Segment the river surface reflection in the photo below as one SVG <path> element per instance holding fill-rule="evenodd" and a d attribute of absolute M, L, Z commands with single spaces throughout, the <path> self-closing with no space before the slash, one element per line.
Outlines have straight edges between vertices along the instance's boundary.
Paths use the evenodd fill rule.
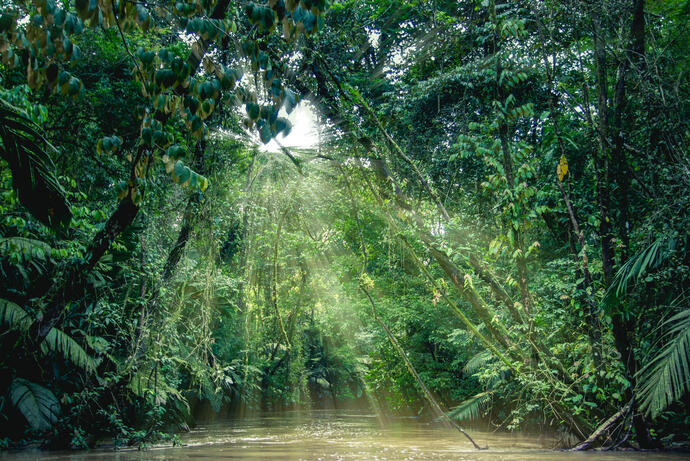
<path fill-rule="evenodd" d="M 146 460 L 175 461 L 200 459 L 217 460 L 303 460 L 307 461 L 326 460 L 465 460 L 469 461 L 506 460 L 518 461 L 565 460 L 642 460 L 649 461 L 690 459 L 687 454 L 675 453 L 598 452 L 572 453 L 552 450 L 557 442 L 554 438 L 535 434 L 513 434 L 469 431 L 480 446 L 488 446 L 489 450 L 477 451 L 460 433 L 413 419 L 397 419 L 382 425 L 376 416 L 350 411 L 312 411 L 308 412 L 292 412 L 218 421 L 197 427 L 192 432 L 179 436 L 184 446 L 173 448 L 154 448 L 143 451 L 127 450 L 123 451 L 93 450 L 86 452 L 42 452 L 36 451 L 1 454 L 0 459 L 4 461 L 18 460 L 123 461 Z"/>

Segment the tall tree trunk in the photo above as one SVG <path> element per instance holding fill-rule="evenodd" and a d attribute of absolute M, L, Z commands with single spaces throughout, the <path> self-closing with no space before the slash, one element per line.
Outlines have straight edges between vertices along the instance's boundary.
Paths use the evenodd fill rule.
<path fill-rule="evenodd" d="M 144 333 L 150 319 L 146 312 L 157 314 L 160 301 L 161 288 L 171 280 L 183 254 L 194 226 L 198 218 L 205 196 L 200 191 L 193 191 L 187 201 L 183 215 L 182 223 L 175 243 L 169 252 L 163 267 L 160 280 L 147 303 L 142 303 L 139 319 L 137 324 L 135 337 L 137 346 L 135 354 L 136 359 L 142 357 L 146 350 L 147 346 L 144 340 Z M 196 143 L 193 164 L 195 169 L 200 173 L 204 173 L 204 154 L 206 146 L 206 142 L 202 140 Z"/>
<path fill-rule="evenodd" d="M 607 63 L 604 38 L 602 29 L 600 12 L 593 12 L 592 18 L 595 70 L 597 86 L 597 104 L 599 121 L 597 129 L 599 148 L 599 153 L 593 152 L 593 157 L 597 190 L 597 198 L 600 214 L 599 232 L 601 241 L 602 265 L 604 276 L 605 285 L 610 286 L 613 277 L 614 254 L 611 221 L 609 215 L 610 203 L 609 184 L 610 172 L 609 168 L 608 109 L 608 96 Z"/>
<path fill-rule="evenodd" d="M 616 133 L 612 156 L 616 166 L 617 193 L 619 213 L 618 225 L 622 245 L 620 259 L 620 265 L 624 264 L 628 260 L 630 241 L 629 235 L 631 228 L 629 208 L 630 182 L 630 176 L 628 172 L 631 168 L 626 157 L 625 140 L 622 123 L 626 112 L 626 98 L 625 94 L 627 73 L 634 63 L 645 63 L 644 37 L 645 33 L 644 0 L 633 0 L 633 15 L 630 32 L 630 43 L 619 66 L 618 77 L 614 99 L 614 121 Z M 637 381 L 636 377 L 639 366 L 630 336 L 634 331 L 635 327 L 630 316 L 625 313 L 618 304 L 612 314 L 613 330 L 617 348 L 621 354 L 626 371 L 626 376 L 631 383 L 631 390 L 635 389 Z M 643 415 L 637 411 L 637 404 L 633 400 L 633 424 L 639 445 L 643 448 L 652 448 L 660 446 L 650 435 L 647 422 Z"/>
<path fill-rule="evenodd" d="M 193 191 L 188 199 L 179 233 L 175 243 L 168 254 L 163 268 L 161 285 L 167 283 L 172 277 L 182 256 L 187 244 L 195 223 L 197 221 L 205 196 L 200 191 Z M 193 164 L 196 171 L 202 174 L 205 174 L 204 159 L 204 154 L 206 147 L 206 141 L 202 140 L 196 143 Z"/>
<path fill-rule="evenodd" d="M 251 189 L 252 179 L 252 175 L 257 154 L 254 152 L 247 170 L 247 174 L 244 189 L 244 195 L 242 213 L 242 226 L 240 242 L 240 263 L 238 269 L 241 275 L 238 285 L 238 305 L 241 311 L 246 313 L 245 290 L 245 276 L 247 263 L 249 255 L 249 244 L 248 240 L 249 224 L 249 218 L 250 214 L 248 209 L 249 203 L 249 193 Z"/>
<path fill-rule="evenodd" d="M 600 152 L 600 159 L 595 158 L 595 172 L 597 176 L 597 186 L 600 211 L 600 232 L 605 286 L 609 287 L 613 280 L 614 255 L 611 219 L 609 215 L 610 199 L 609 185 L 617 184 L 620 212 L 619 228 L 624 246 L 621 258 L 627 258 L 628 230 L 628 204 L 627 197 L 629 186 L 621 129 L 624 106 L 625 76 L 631 54 L 627 53 L 617 72 L 618 78 L 614 92 L 614 122 L 615 138 L 611 155 L 617 170 L 615 174 L 609 167 L 609 132 L 607 66 L 605 44 L 601 22 L 601 15 L 593 12 L 592 17 L 595 65 L 597 80 L 598 108 L 599 118 L 598 128 Z M 633 422 L 639 445 L 644 448 L 651 448 L 654 444 L 643 416 L 638 413 L 633 393 L 636 381 L 637 364 L 630 335 L 634 328 L 619 305 L 615 305 L 611 314 L 613 334 L 617 350 L 621 355 L 627 378 L 631 384 L 625 392 L 626 400 L 633 401 Z M 640 0 L 633 0 L 633 16 L 631 30 L 631 47 L 644 47 L 644 2 Z M 645 50 L 637 48 L 638 53 Z"/>
<path fill-rule="evenodd" d="M 598 367 L 601 363 L 602 350 L 601 337 L 601 327 L 598 304 L 594 298 L 594 288 L 592 284 L 592 279 L 589 267 L 585 235 L 579 224 L 569 191 L 565 189 L 561 177 L 557 177 L 556 183 L 565 204 L 573 234 L 580 247 L 579 252 L 569 237 L 569 243 L 574 260 L 581 263 L 582 277 L 582 282 L 578 288 L 581 293 L 580 300 L 587 308 L 588 335 L 592 349 L 592 357 L 594 364 Z M 542 59 L 544 66 L 544 71 L 547 77 L 548 95 L 547 95 L 551 121 L 553 125 L 556 142 L 561 157 L 567 159 L 566 152 L 560 130 L 557 95 L 554 90 L 555 70 L 557 66 L 557 57 L 555 53 L 551 53 L 550 62 L 545 48 L 542 47 Z M 539 35 L 543 43 L 548 43 L 545 31 L 545 25 L 538 21 Z M 549 31 L 549 38 L 553 37 Z"/>

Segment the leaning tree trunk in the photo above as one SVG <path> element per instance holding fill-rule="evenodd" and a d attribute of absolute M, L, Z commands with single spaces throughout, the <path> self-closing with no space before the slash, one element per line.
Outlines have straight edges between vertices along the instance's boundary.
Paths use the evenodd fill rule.
<path fill-rule="evenodd" d="M 368 289 L 366 281 L 361 281 L 360 288 L 366 296 L 371 306 L 373 316 L 375 320 L 385 332 L 388 339 L 404 362 L 406 367 L 421 389 L 425 398 L 435 412 L 437 417 L 441 419 L 447 427 L 451 427 L 456 429 L 468 438 L 475 448 L 479 450 L 482 449 L 471 437 L 470 435 L 459 426 L 443 411 L 431 392 L 428 388 L 403 349 L 391 331 L 382 319 L 378 315 L 375 303 Z M 345 175 L 343 175 L 346 182 L 353 208 L 354 217 L 359 231 L 362 259 L 362 276 L 366 276 L 367 272 L 367 253 L 360 222 L 358 214 L 358 208 L 354 200 L 349 183 Z"/>
<path fill-rule="evenodd" d="M 85 280 L 87 275 L 100 260 L 103 255 L 112 245 L 116 239 L 135 219 L 139 211 L 144 191 L 135 185 L 137 183 L 135 170 L 140 161 L 146 161 L 144 176 L 147 176 L 151 162 L 151 153 L 140 148 L 136 158 L 131 168 L 130 181 L 131 186 L 127 189 L 125 197 L 120 201 L 117 208 L 108 220 L 103 229 L 96 234 L 85 254 L 83 261 L 72 266 L 65 272 L 62 284 L 56 284 L 55 288 L 49 292 L 50 304 L 39 320 L 34 325 L 30 331 L 31 337 L 39 344 L 44 340 L 50 330 L 60 321 L 66 305 L 83 297 L 86 286 Z M 194 73 L 199 66 L 208 47 L 208 42 L 201 37 L 193 46 L 187 60 Z M 211 15 L 212 19 L 224 19 L 230 0 L 220 0 L 216 5 Z M 182 88 L 175 88 L 180 95 L 188 90 Z M 142 194 L 138 199 L 135 194 Z"/>
<path fill-rule="evenodd" d="M 137 186 L 130 186 L 103 228 L 93 238 L 83 258 L 77 263 L 69 267 L 63 276 L 62 283 L 56 283 L 48 293 L 49 305 L 38 321 L 33 324 L 29 335 L 37 344 L 41 344 L 52 328 L 58 324 L 62 317 L 65 308 L 70 302 L 82 298 L 86 289 L 86 276 L 96 265 L 118 236 L 134 221 L 140 208 L 138 203 L 132 198 L 139 194 L 144 194 Z M 141 148 L 135 160 L 135 165 L 148 158 L 149 154 Z M 134 166 L 131 172 L 131 176 L 136 175 Z"/>
<path fill-rule="evenodd" d="M 150 305 L 154 314 L 157 313 L 160 300 L 161 288 L 171 280 L 180 261 L 199 215 L 205 197 L 200 191 L 193 191 L 187 201 L 179 233 L 174 245 L 169 252 L 163 267 L 160 280 L 156 286 L 148 302 L 141 304 L 139 316 L 135 334 L 135 358 L 143 357 L 147 347 L 143 337 L 150 318 L 147 314 Z M 204 155 L 206 142 L 202 140 L 196 143 L 193 164 L 194 168 L 200 173 L 204 174 Z"/>

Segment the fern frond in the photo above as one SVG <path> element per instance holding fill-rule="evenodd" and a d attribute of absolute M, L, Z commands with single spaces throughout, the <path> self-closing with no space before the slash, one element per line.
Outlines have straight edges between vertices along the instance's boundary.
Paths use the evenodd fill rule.
<path fill-rule="evenodd" d="M 62 355 L 65 359 L 77 366 L 91 373 L 95 372 L 100 360 L 89 355 L 79 343 L 63 331 L 53 327 L 49 332 L 40 347 L 42 353 L 46 354 L 52 352 Z M 32 318 L 25 310 L 16 304 L 8 300 L 0 298 L 0 322 L 5 323 L 11 328 L 17 329 L 21 331 L 27 331 L 33 322 Z"/>
<path fill-rule="evenodd" d="M 61 355 L 76 366 L 90 373 L 95 372 L 100 360 L 89 355 L 79 343 L 73 338 L 61 330 L 53 327 L 48 333 L 41 345 L 41 349 L 44 354 L 51 352 L 57 353 Z"/>
<path fill-rule="evenodd" d="M 6 324 L 11 328 L 17 329 L 21 331 L 27 331 L 32 323 L 33 321 L 30 315 L 22 308 L 16 304 L 8 300 L 0 298 L 0 322 Z"/>
<path fill-rule="evenodd" d="M 487 391 L 475 395 L 464 401 L 450 411 L 448 412 L 448 416 L 452 418 L 460 421 L 477 419 L 480 415 L 480 412 L 487 407 L 486 406 L 490 400 L 493 393 L 493 391 Z"/>
<path fill-rule="evenodd" d="M 137 396 L 142 398 L 146 398 L 146 387 L 143 383 L 147 380 L 146 373 L 141 370 L 134 374 L 127 384 L 127 388 Z"/>
<path fill-rule="evenodd" d="M 473 374 L 479 370 L 480 368 L 484 367 L 491 361 L 493 357 L 490 351 L 485 350 L 478 353 L 469 359 L 462 370 L 467 374 Z"/>
<path fill-rule="evenodd" d="M 686 393 L 690 391 L 690 309 L 686 309 L 664 322 L 663 327 L 668 329 L 663 338 L 666 344 L 659 354 L 638 373 L 639 378 L 638 393 L 641 409 L 654 418 L 672 403 L 678 400 Z"/>
<path fill-rule="evenodd" d="M 71 219 L 71 211 L 64 191 L 58 181 L 55 172 L 55 165 L 46 151 L 56 149 L 39 133 L 40 129 L 20 110 L 0 98 L 0 156 L 6 160 L 12 172 L 13 187 L 17 192 L 20 202 L 39 220 L 49 226 L 58 227 L 67 225 Z"/>
<path fill-rule="evenodd" d="M 29 260 L 35 258 L 45 260 L 48 255 L 50 255 L 52 249 L 50 245 L 43 241 L 24 237 L 15 236 L 13 237 L 0 238 L 0 254 L 7 255 L 14 253 L 20 253 L 25 260 Z"/>
<path fill-rule="evenodd" d="M 15 378 L 10 385 L 10 399 L 13 405 L 19 410 L 29 423 L 33 429 L 40 430 L 49 430 L 57 420 L 60 413 L 60 408 L 58 400 L 50 390 L 44 387 L 21 378 Z"/>
<path fill-rule="evenodd" d="M 635 283 L 650 271 L 660 266 L 675 251 L 676 245 L 676 240 L 668 237 L 660 237 L 630 258 L 617 272 L 607 294 L 607 298 L 613 295 L 618 298 L 627 293 L 628 287 L 631 283 Z"/>

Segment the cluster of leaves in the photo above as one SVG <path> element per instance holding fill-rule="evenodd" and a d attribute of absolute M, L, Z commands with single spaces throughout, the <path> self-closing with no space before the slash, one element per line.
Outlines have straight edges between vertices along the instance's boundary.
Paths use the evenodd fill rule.
<path fill-rule="evenodd" d="M 267 4 L 179 0 L 169 7 L 132 1 L 16 2 L 0 16 L 0 51 L 3 57 L 0 117 L 0 272 L 5 282 L 0 289 L 1 417 L 27 422 L 0 434 L 16 440 L 38 436 L 88 447 L 101 433 L 114 436 L 117 444 L 142 444 L 191 423 L 202 400 L 216 412 L 227 406 L 273 409 L 361 401 L 366 393 L 394 412 L 416 414 L 431 410 L 421 380 L 458 420 L 482 419 L 510 429 L 536 425 L 587 431 L 635 398 L 655 429 L 671 443 L 690 422 L 687 414 L 689 325 L 686 293 L 690 283 L 687 153 L 688 66 L 683 30 L 689 12 L 677 2 L 650 2 L 644 64 L 635 59 L 620 31 L 633 15 L 631 5 L 545 2 L 525 4 L 444 0 L 431 2 L 345 1 L 328 8 L 325 0 L 270 0 Z M 317 95 L 326 139 L 317 152 L 286 149 L 279 153 L 258 151 L 246 134 L 249 129 L 265 144 L 292 129 L 288 117 L 306 93 Z M 60 316 L 40 336 L 37 332 L 57 304 Z M 589 100 L 595 92 L 609 105 L 603 109 Z M 625 437 L 628 415 L 614 436 Z M 374 177 L 367 168 L 387 164 Z"/>
<path fill-rule="evenodd" d="M 283 105 L 290 113 L 300 99 L 294 91 L 284 87 L 285 63 L 272 64 L 265 58 L 272 27 L 263 28 L 257 37 L 253 15 L 243 16 L 241 7 L 208 1 L 178 2 L 172 7 L 131 2 L 81 1 L 63 3 L 48 1 L 14 2 L 0 17 L 0 49 L 3 65 L 0 145 L 2 177 L 1 267 L 5 283 L 1 291 L 2 350 L 8 353 L 1 363 L 2 418 L 24 418 L 26 425 L 3 426 L 3 435 L 16 439 L 38 436 L 82 447 L 93 442 L 100 433 L 113 434 L 124 444 L 140 444 L 190 419 L 188 400 L 207 399 L 218 409 L 233 396 L 240 396 L 245 373 L 241 373 L 237 346 L 219 353 L 218 361 L 208 362 L 215 349 L 207 333 L 215 327 L 206 321 L 219 306 L 215 298 L 185 302 L 155 284 L 134 300 L 129 296 L 134 284 L 148 285 L 147 267 L 136 261 L 145 256 L 138 234 L 161 231 L 160 220 L 176 223 L 176 213 L 158 213 L 162 200 L 168 210 L 182 195 L 154 173 L 159 160 L 174 183 L 189 186 L 195 199 L 209 190 L 211 176 L 223 184 L 237 147 L 188 167 L 191 150 L 197 155 L 218 126 L 231 126 L 237 136 L 245 136 L 233 108 L 248 102 L 262 101 L 262 117 L 257 124 L 264 142 L 290 129 L 290 122 L 276 115 Z M 328 3 L 274 3 L 262 13 L 266 24 L 270 15 L 289 16 L 289 40 L 318 30 L 315 18 L 324 13 Z M 141 215 L 156 217 L 149 228 L 140 221 L 111 233 L 105 255 L 93 256 L 94 243 L 119 214 L 109 216 L 117 189 L 121 203 L 130 202 Z M 155 342 L 161 314 L 143 315 L 159 305 L 178 316 L 178 322 L 166 323 L 168 342 Z M 269 104 L 263 104 L 262 89 L 243 77 L 244 68 L 264 70 Z M 58 324 L 44 334 L 41 330 L 42 315 L 55 303 L 61 303 Z M 234 55 L 222 41 L 250 44 L 260 52 Z M 202 312 L 197 329 L 184 330 L 189 312 Z M 150 268 L 159 268 L 168 252 L 152 252 Z M 76 387 L 89 394 L 82 405 L 71 405 L 80 398 L 70 392 Z M 215 236 L 197 236 L 211 248 L 216 245 Z M 63 288 L 77 283 L 81 294 Z M 75 179 L 60 176 L 61 169 L 75 175 Z M 155 206 L 143 201 L 147 189 Z M 26 81 L 31 91 L 20 92 Z M 37 328 L 42 339 L 34 343 Z M 217 333 L 226 338 L 227 329 Z"/>

